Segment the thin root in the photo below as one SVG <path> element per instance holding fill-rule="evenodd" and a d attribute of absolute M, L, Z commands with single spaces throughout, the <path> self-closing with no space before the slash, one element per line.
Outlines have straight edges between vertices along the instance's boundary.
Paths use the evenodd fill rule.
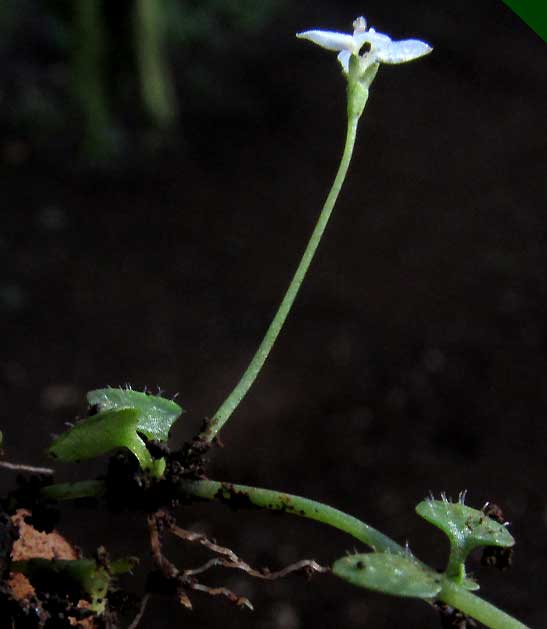
<path fill-rule="evenodd" d="M 175 525 L 171 525 L 170 532 L 180 538 L 193 543 L 198 543 L 228 560 L 216 559 L 212 559 L 202 566 L 193 570 L 186 570 L 183 575 L 192 575 L 201 573 L 215 566 L 221 565 L 228 568 L 237 569 L 241 570 L 254 577 L 269 580 L 273 580 L 282 578 L 294 572 L 304 571 L 309 575 L 316 573 L 324 573 L 329 571 L 329 569 L 320 565 L 313 560 L 301 560 L 286 567 L 276 572 L 272 572 L 267 568 L 259 570 L 254 569 L 248 564 L 241 559 L 229 548 L 223 547 L 208 539 L 205 535 L 185 530 Z"/>
<path fill-rule="evenodd" d="M 37 467 L 23 464 L 19 464 L 11 463 L 7 461 L 0 461 L 0 467 L 11 470 L 21 472 L 26 472 L 34 474 L 49 475 L 54 475 L 54 470 L 50 468 L 42 467 Z"/>
<path fill-rule="evenodd" d="M 126 629 L 136 629 L 140 623 L 144 615 L 150 596 L 147 592 L 144 596 L 142 600 L 137 614 L 131 623 Z"/>

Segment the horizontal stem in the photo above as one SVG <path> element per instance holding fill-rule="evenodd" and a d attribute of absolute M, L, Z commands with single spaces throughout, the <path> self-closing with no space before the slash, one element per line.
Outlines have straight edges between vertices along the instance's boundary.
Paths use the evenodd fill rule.
<path fill-rule="evenodd" d="M 256 507 L 269 510 L 285 512 L 321 522 L 351 535 L 377 552 L 406 553 L 406 549 L 376 529 L 350 515 L 322 503 L 309 499 L 277 491 L 236 484 L 207 480 L 190 481 L 184 480 L 178 482 L 178 490 L 182 495 L 209 500 L 217 500 L 236 508 Z M 526 625 L 462 587 L 446 576 L 442 576 L 442 589 L 435 598 L 477 620 L 491 629 L 529 629 Z M 67 483 L 52 485 L 43 489 L 42 493 L 47 497 L 58 500 L 65 500 L 102 495 L 105 491 L 105 484 L 101 481 L 84 481 L 76 483 Z"/>
<path fill-rule="evenodd" d="M 210 500 L 218 500 L 236 507 L 256 507 L 270 510 L 287 512 L 296 515 L 321 522 L 347 533 L 379 552 L 405 553 L 405 549 L 394 541 L 377 530 L 354 517 L 334 508 L 313 500 L 277 491 L 229 483 L 207 480 L 198 481 L 181 481 L 178 486 L 186 494 L 199 498 Z"/>
<path fill-rule="evenodd" d="M 198 498 L 221 501 L 236 507 L 254 506 L 270 510 L 286 512 L 318 521 L 348 533 L 377 552 L 406 553 L 405 549 L 385 535 L 354 517 L 324 504 L 297 496 L 276 491 L 242 485 L 206 480 L 200 481 L 181 481 L 178 486 L 185 493 Z M 441 590 L 436 598 L 493 629 L 528 629 L 525 625 L 498 608 L 473 594 L 447 577 L 443 577 Z"/>

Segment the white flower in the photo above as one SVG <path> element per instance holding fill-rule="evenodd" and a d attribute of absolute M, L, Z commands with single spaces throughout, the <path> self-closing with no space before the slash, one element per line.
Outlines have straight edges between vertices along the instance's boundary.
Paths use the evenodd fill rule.
<path fill-rule="evenodd" d="M 333 31 L 311 30 L 296 34 L 298 38 L 307 39 L 328 50 L 339 51 L 338 58 L 345 72 L 349 72 L 349 60 L 352 55 L 359 56 L 361 49 L 367 42 L 371 46 L 369 50 L 359 57 L 362 70 L 375 63 L 398 64 L 416 59 L 429 53 L 433 49 L 427 43 L 414 39 L 394 41 L 387 35 L 377 32 L 372 28 L 367 29 L 365 17 L 358 17 L 353 24 L 354 30 L 353 35 Z"/>

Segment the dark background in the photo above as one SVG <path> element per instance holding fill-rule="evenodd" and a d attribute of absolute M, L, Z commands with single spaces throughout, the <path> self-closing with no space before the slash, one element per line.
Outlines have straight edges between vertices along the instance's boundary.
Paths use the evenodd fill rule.
<path fill-rule="evenodd" d="M 174 444 L 194 435 L 203 417 L 212 415 L 248 363 L 293 272 L 335 172 L 346 125 L 344 84 L 335 55 L 294 38 L 295 32 L 313 27 L 349 31 L 353 19 L 364 12 L 371 26 L 396 38 L 418 37 L 434 45 L 434 54 L 412 64 L 382 68 L 373 86 L 349 177 L 312 269 L 276 347 L 258 381 L 223 432 L 224 447 L 212 456 L 210 477 L 280 489 L 317 499 L 349 512 L 389 534 L 435 566 L 442 567 L 447 553 L 444 539 L 413 513 L 414 505 L 430 493 L 469 491 L 468 503 L 479 508 L 487 499 L 502 505 L 517 543 L 513 569 L 504 575 L 472 563 L 485 597 L 535 627 L 547 626 L 544 571 L 547 558 L 545 444 L 547 401 L 547 263 L 545 43 L 501 2 L 315 2 L 281 3 L 260 27 L 240 37 L 236 30 L 221 54 L 214 55 L 215 29 L 198 44 L 173 51 L 172 62 L 180 103 L 177 125 L 166 146 L 151 154 L 128 143 L 113 163 L 89 166 L 78 152 L 79 120 L 60 109 L 63 133 L 39 133 L 40 125 L 14 124 L 15 97 L 4 80 L 1 98 L 2 200 L 0 310 L 2 324 L 0 394 L 6 457 L 13 461 L 48 465 L 44 451 L 52 435 L 85 409 L 84 392 L 108 384 L 159 387 L 169 395 L 176 393 L 187 412 L 172 435 Z M 251 615 L 196 593 L 192 614 L 165 600 L 152 602 L 143 627 L 211 626 L 295 629 L 310 627 L 438 627 L 436 616 L 426 605 L 361 591 L 327 576 L 306 583 L 295 577 L 270 585 L 218 570 L 205 582 L 226 585 L 251 598 L 257 610 Z M 230 511 L 213 504 L 179 511 L 179 524 L 209 533 L 253 564 L 276 567 L 310 556 L 325 564 L 360 546 L 352 539 L 318 524 L 288 516 Z M 63 530 L 88 551 L 105 542 L 113 554 L 145 551 L 145 526 L 139 519 L 67 508 Z M 31 31 L 4 54 L 2 72 L 39 83 L 41 66 L 35 64 Z M 87 477 L 101 471 L 102 464 L 60 469 L 58 479 Z M 177 542 L 169 552 L 184 568 L 202 559 Z M 195 63 L 209 71 L 204 85 L 181 81 Z M 138 138 L 140 124 L 127 111 L 125 123 Z M 10 472 L 1 473 L 2 487 L 14 482 Z"/>

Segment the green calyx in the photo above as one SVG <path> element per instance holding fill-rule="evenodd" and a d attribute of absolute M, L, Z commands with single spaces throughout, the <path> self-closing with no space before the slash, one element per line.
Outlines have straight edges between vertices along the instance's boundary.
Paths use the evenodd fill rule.
<path fill-rule="evenodd" d="M 347 92 L 347 103 L 348 117 L 359 119 L 363 112 L 369 96 L 369 88 L 373 81 L 379 69 L 379 64 L 375 63 L 362 67 L 363 59 L 355 55 L 350 56 L 349 66 Z"/>

